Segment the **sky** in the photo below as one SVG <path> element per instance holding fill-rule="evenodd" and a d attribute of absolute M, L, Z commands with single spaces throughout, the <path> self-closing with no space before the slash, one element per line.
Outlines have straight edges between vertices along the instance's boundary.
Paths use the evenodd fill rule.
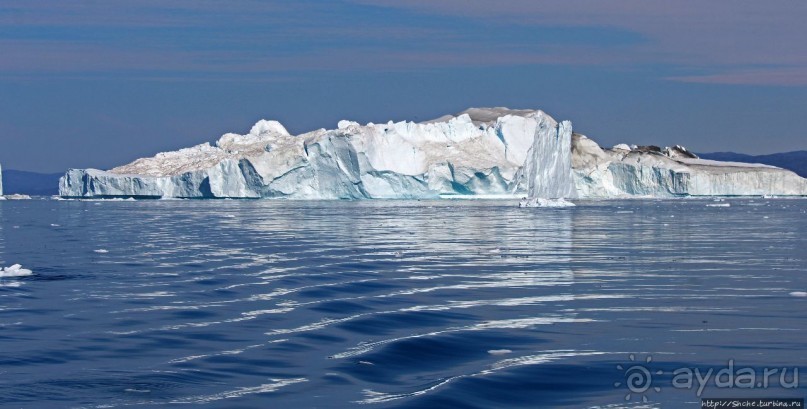
<path fill-rule="evenodd" d="M 293 1 L 213 0 L 72 1 L 4 0 L 0 5 L 0 164 L 6 169 L 56 173 L 72 168 L 109 168 L 161 152 L 213 141 L 226 132 L 246 133 L 258 119 L 279 119 L 294 135 L 318 128 L 334 128 L 340 118 L 366 122 L 425 120 L 479 106 L 542 109 L 559 120 L 571 120 L 575 129 L 607 147 L 620 143 L 667 146 L 681 144 L 696 152 L 731 151 L 758 154 L 807 149 L 807 1 L 687 0 L 654 1 L 646 0 L 297 0 Z"/>

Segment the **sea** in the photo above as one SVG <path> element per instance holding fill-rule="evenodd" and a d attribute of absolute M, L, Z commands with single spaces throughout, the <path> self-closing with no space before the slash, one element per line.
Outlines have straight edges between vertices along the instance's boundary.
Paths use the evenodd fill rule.
<path fill-rule="evenodd" d="M 0 202 L 0 268 L 20 264 L 32 275 L 0 278 L 0 408 L 220 407 L 224 408 L 699 408 L 704 398 L 804 398 L 807 381 L 807 199 L 750 198 L 580 201 L 570 208 L 518 208 L 516 201 L 405 201 L 157 200 L 36 200 Z"/>

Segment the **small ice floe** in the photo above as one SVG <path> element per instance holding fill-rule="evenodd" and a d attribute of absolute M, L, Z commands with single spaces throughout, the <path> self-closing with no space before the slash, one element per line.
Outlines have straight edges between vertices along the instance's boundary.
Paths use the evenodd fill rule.
<path fill-rule="evenodd" d="M 399 258 L 403 257 L 403 253 L 400 251 L 396 251 L 393 253 L 394 257 Z"/>
<path fill-rule="evenodd" d="M 53 223 L 49 225 L 52 227 L 60 227 L 60 225 L 58 224 L 53 224 Z"/>
<path fill-rule="evenodd" d="M 503 355 L 512 353 L 514 351 L 507 349 L 492 349 L 494 350 L 489 350 L 488 353 L 492 355 Z"/>
<path fill-rule="evenodd" d="M 730 203 L 725 203 L 722 202 L 718 203 L 714 203 L 708 204 L 705 206 L 710 207 L 730 207 Z"/>
<path fill-rule="evenodd" d="M 221 217 L 226 218 L 236 218 L 236 216 L 232 214 L 225 214 Z"/>
<path fill-rule="evenodd" d="M 789 295 L 793 297 L 797 297 L 802 298 L 807 297 L 807 292 L 799 291 L 793 291 L 795 292 L 790 292 Z"/>
<path fill-rule="evenodd" d="M 33 274 L 31 270 L 23 268 L 20 264 L 15 264 L 11 266 L 4 268 L 0 268 L 0 278 L 17 277 L 29 276 Z"/>
<path fill-rule="evenodd" d="M 109 252 L 108 250 L 104 249 L 97 249 L 93 250 L 93 252 L 101 254 L 105 254 Z"/>
<path fill-rule="evenodd" d="M 574 207 L 575 204 L 566 200 L 562 198 L 554 199 L 535 198 L 529 199 L 525 198 L 520 201 L 519 206 L 521 208 L 533 208 L 538 207 L 553 208 L 557 208 Z"/>
<path fill-rule="evenodd" d="M 32 199 L 31 196 L 22 194 L 12 194 L 3 196 L 2 197 L 7 200 L 28 200 Z"/>

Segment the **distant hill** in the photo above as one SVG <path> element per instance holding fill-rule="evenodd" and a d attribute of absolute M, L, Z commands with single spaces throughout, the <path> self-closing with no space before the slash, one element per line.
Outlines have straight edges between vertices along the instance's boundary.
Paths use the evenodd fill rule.
<path fill-rule="evenodd" d="M 64 175 L 62 173 L 54 174 L 45 174 L 32 172 L 2 169 L 3 187 L 3 194 L 10 194 L 45 195 L 49 196 L 58 194 L 58 188 L 59 178 Z"/>
<path fill-rule="evenodd" d="M 698 156 L 704 159 L 750 163 L 758 163 L 770 165 L 790 170 L 803 177 L 807 177 L 807 151 L 795 151 L 791 152 L 755 156 L 730 152 L 719 152 L 698 154 Z"/>

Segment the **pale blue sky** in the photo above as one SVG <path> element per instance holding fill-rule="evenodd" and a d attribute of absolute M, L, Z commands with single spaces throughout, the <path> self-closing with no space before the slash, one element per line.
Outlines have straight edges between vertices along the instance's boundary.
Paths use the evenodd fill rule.
<path fill-rule="evenodd" d="M 6 1 L 0 4 L 0 163 L 6 168 L 59 173 L 69 167 L 107 168 L 159 152 L 217 139 L 225 131 L 244 133 L 260 118 L 280 120 L 294 133 L 335 125 L 340 118 L 376 122 L 405 119 L 422 120 L 474 106 L 502 106 L 543 109 L 558 119 L 572 119 L 575 129 L 608 146 L 621 142 L 665 145 L 682 144 L 701 152 L 723 150 L 757 153 L 807 149 L 807 24 L 807 1 L 764 2 L 740 0 L 696 1 L 598 0 L 514 1 L 448 0 L 208 1 Z"/>

